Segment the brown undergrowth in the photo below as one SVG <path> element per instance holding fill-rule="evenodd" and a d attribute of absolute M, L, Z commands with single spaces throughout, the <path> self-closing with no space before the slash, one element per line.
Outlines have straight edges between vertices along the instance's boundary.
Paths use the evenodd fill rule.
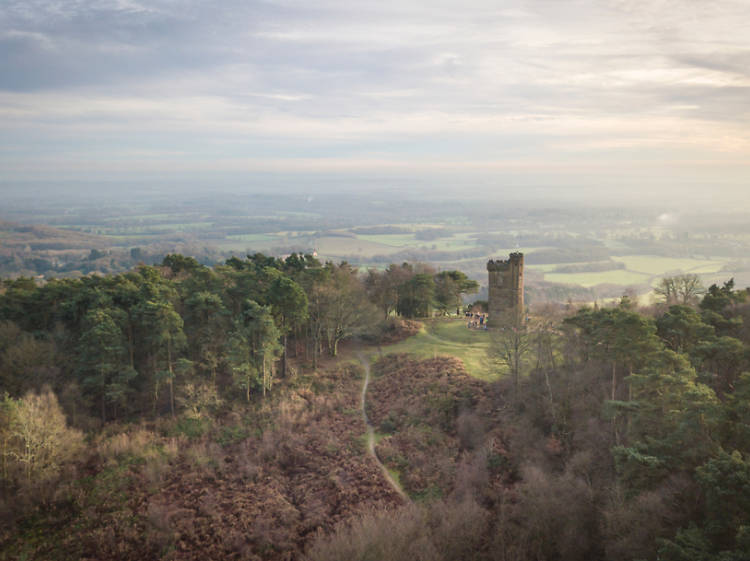
<path fill-rule="evenodd" d="M 388 467 L 398 473 L 405 491 L 415 498 L 439 497 L 465 492 L 467 487 L 482 488 L 482 495 L 492 495 L 491 486 L 501 487 L 508 475 L 503 468 L 508 464 L 502 428 L 497 412 L 502 405 L 493 385 L 475 379 L 467 374 L 460 360 L 448 357 L 418 360 L 406 355 L 389 355 L 377 362 L 373 370 L 375 377 L 368 392 L 368 417 L 382 436 L 376 448 L 377 454 Z"/>
<path fill-rule="evenodd" d="M 418 321 L 400 318 L 389 318 L 384 325 L 378 341 L 382 345 L 389 345 L 399 342 L 417 334 L 424 327 L 422 323 Z"/>
<path fill-rule="evenodd" d="M 254 410 L 237 409 L 201 434 L 165 435 L 166 427 L 130 429 L 128 436 L 112 435 L 91 446 L 89 460 L 80 466 L 80 478 L 61 487 L 59 500 L 15 521 L 12 531 L 5 533 L 0 558 L 55 559 L 201 559 L 281 560 L 298 558 L 311 538 L 331 532 L 336 525 L 373 509 L 395 508 L 403 501 L 384 481 L 376 465 L 364 454 L 362 437 L 365 428 L 358 409 L 361 367 L 350 363 L 302 381 L 282 398 Z"/>
<path fill-rule="evenodd" d="M 536 426 L 533 415 L 543 387 L 530 378 L 522 384 L 521 400 L 514 405 L 508 402 L 514 392 L 507 379 L 490 384 L 468 377 L 460 360 L 444 357 L 420 361 L 406 355 L 390 355 L 375 364 L 367 400 L 369 417 L 381 434 L 376 451 L 385 465 L 397 472 L 403 488 L 416 500 L 412 504 L 392 510 L 374 511 L 339 525 L 334 533 L 314 540 L 306 551 L 308 561 L 420 561 L 524 561 L 531 559 L 550 561 L 583 561 L 603 558 L 601 527 L 598 517 L 606 498 L 593 488 L 594 458 L 583 450 L 565 451 L 556 437 Z"/>

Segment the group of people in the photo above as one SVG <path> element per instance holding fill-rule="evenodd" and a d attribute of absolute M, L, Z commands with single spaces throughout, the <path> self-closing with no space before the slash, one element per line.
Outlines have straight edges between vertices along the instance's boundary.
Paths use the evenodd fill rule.
<path fill-rule="evenodd" d="M 487 329 L 488 314 L 484 313 L 479 313 L 468 311 L 465 312 L 465 317 L 467 317 L 467 328 L 472 329 Z"/>

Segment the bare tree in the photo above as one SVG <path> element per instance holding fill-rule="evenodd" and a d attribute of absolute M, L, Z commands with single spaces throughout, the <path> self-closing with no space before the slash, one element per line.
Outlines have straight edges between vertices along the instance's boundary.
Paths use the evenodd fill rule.
<path fill-rule="evenodd" d="M 705 289 L 702 284 L 698 276 L 694 274 L 687 274 L 676 277 L 677 295 L 681 303 L 685 305 L 689 305 L 694 303 L 699 295 L 704 293 Z"/>
<path fill-rule="evenodd" d="M 61 464 L 75 454 L 83 443 L 82 434 L 78 431 L 67 428 L 65 417 L 60 408 L 56 397 L 48 387 L 39 394 L 29 392 L 24 398 L 17 400 L 6 398 L 4 405 L 4 421 L 8 424 L 0 428 L 5 435 L 2 453 L 5 459 L 11 460 L 4 476 L 9 476 L 11 471 L 21 471 L 27 484 L 34 479 L 41 480 L 51 478 L 59 469 Z"/>
<path fill-rule="evenodd" d="M 675 277 L 665 277 L 660 280 L 658 285 L 654 288 L 654 292 L 664 298 L 666 305 L 672 305 L 677 303 L 677 294 L 675 282 Z"/>
<path fill-rule="evenodd" d="M 700 294 L 704 293 L 705 290 L 698 276 L 694 274 L 684 274 L 675 276 L 665 277 L 661 279 L 657 287 L 654 289 L 657 294 L 664 298 L 666 304 L 671 305 L 681 304 L 686 305 L 694 304 Z"/>
<path fill-rule="evenodd" d="M 507 368 L 512 377 L 514 390 L 513 401 L 517 404 L 521 376 L 525 365 L 525 360 L 533 342 L 525 323 L 516 322 L 512 320 L 500 323 L 501 327 L 493 329 L 491 333 L 490 358 Z"/>

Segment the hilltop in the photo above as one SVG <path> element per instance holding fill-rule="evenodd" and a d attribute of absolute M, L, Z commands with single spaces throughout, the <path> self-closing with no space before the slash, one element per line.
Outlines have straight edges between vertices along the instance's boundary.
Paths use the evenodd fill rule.
<path fill-rule="evenodd" d="M 474 329 L 456 306 L 478 287 L 458 271 L 435 271 L 423 264 L 404 263 L 364 274 L 346 263 L 322 263 L 311 255 L 292 254 L 284 260 L 257 254 L 209 268 L 183 255 L 169 255 L 157 266 L 142 265 L 128 273 L 36 282 L 27 278 L 3 281 L 0 287 L 0 382 L 6 392 L 0 404 L 2 559 L 178 559 L 439 560 L 556 560 L 745 558 L 750 454 L 746 400 L 750 385 L 750 300 L 731 280 L 683 293 L 664 291 L 662 303 L 642 309 L 626 294 L 611 306 L 545 306 L 531 308 L 527 323 L 512 329 Z M 370 365 L 371 379 L 366 392 L 364 373 Z"/>

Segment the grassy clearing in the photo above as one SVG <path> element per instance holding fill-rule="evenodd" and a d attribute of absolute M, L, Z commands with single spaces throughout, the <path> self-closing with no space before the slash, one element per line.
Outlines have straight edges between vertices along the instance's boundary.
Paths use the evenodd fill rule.
<path fill-rule="evenodd" d="M 446 355 L 453 356 L 462 360 L 468 373 L 477 378 L 490 381 L 496 377 L 491 368 L 487 356 L 487 351 L 489 347 L 489 335 L 487 331 L 467 329 L 465 320 L 460 319 L 438 319 L 428 322 L 423 330 L 416 335 L 398 343 L 383 347 L 383 354 L 400 353 L 408 353 L 423 358 L 430 358 L 440 355 Z"/>
<path fill-rule="evenodd" d="M 714 273 L 720 271 L 726 262 L 717 260 L 704 260 L 685 258 L 672 258 L 659 256 L 645 255 L 632 255 L 630 256 L 613 257 L 613 260 L 621 262 L 625 264 L 627 270 L 651 275 L 663 275 L 674 272 L 691 273 Z"/>

